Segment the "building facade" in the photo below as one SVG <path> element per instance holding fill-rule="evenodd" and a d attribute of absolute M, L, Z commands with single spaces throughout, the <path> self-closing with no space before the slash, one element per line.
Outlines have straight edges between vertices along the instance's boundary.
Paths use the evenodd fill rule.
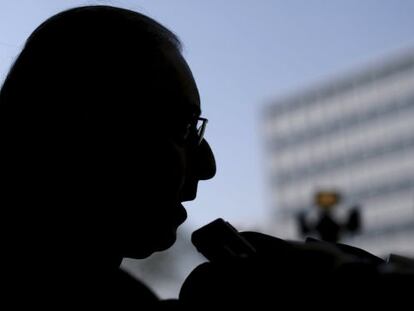
<path fill-rule="evenodd" d="M 368 66 L 363 70 L 354 72 L 277 101 L 266 109 L 264 121 L 268 164 L 267 169 L 270 173 L 270 202 L 273 212 L 271 230 L 274 234 L 287 238 L 298 238 L 297 214 L 306 211 L 313 209 L 313 194 L 320 189 L 336 189 L 340 191 L 344 199 L 336 211 L 339 220 L 348 208 L 356 204 L 360 205 L 363 226 L 360 234 L 346 237 L 346 242 L 369 250 L 379 255 L 395 252 L 414 255 L 414 53 L 409 52 Z"/>

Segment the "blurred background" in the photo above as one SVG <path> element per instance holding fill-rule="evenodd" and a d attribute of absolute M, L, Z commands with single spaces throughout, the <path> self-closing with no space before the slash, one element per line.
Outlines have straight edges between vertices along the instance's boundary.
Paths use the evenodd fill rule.
<path fill-rule="evenodd" d="M 414 2 L 407 0 L 355 0 L 309 1 L 245 0 L 209 1 L 187 0 L 163 1 L 157 0 L 92 1 L 70 0 L 1 0 L 0 5 L 0 76 L 2 80 L 31 32 L 45 19 L 62 10 L 81 5 L 102 4 L 118 6 L 138 11 L 152 17 L 177 33 L 184 45 L 184 54 L 193 72 L 201 94 L 203 115 L 209 119 L 206 136 L 216 155 L 218 171 L 215 178 L 200 184 L 197 200 L 185 204 L 189 218 L 180 230 L 177 244 L 168 251 L 154 255 L 144 261 L 124 260 L 123 268 L 146 281 L 162 298 L 176 297 L 181 284 L 190 271 L 203 260 L 192 247 L 189 237 L 192 231 L 219 217 L 224 218 L 240 230 L 254 230 L 289 239 L 300 239 L 307 235 L 340 241 L 364 248 L 383 258 L 392 252 L 414 257 L 414 33 Z"/>

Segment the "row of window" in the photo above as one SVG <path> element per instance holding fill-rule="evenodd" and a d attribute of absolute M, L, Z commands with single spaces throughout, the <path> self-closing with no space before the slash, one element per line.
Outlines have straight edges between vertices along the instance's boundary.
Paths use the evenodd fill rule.
<path fill-rule="evenodd" d="M 325 104 L 329 104 L 333 101 L 338 102 L 348 102 L 347 98 L 351 97 L 351 103 L 353 102 L 352 97 L 358 94 L 374 94 L 378 92 L 378 89 L 392 90 L 394 86 L 387 86 L 388 84 L 393 85 L 403 85 L 405 78 L 412 75 L 414 67 L 414 54 L 398 60 L 392 64 L 375 68 L 352 76 L 346 79 L 338 79 L 332 83 L 327 83 L 324 87 L 311 89 L 304 93 L 279 101 L 265 111 L 265 118 L 269 120 L 286 119 L 286 116 L 290 115 L 302 110 L 306 111 L 310 107 L 322 106 Z"/>
<path fill-rule="evenodd" d="M 327 176 L 326 178 L 332 178 L 328 177 L 334 175 L 333 172 L 342 170 L 351 171 L 357 166 L 358 170 L 371 171 L 377 170 L 377 167 L 384 166 L 392 167 L 394 160 L 400 157 L 404 157 L 404 153 L 408 150 L 414 149 L 414 137 L 409 137 L 407 140 L 397 141 L 387 145 L 360 151 L 344 156 L 335 157 L 326 161 L 314 161 L 306 165 L 293 168 L 289 170 L 285 170 L 281 169 L 273 175 L 273 181 L 279 186 L 286 186 L 299 183 L 305 180 L 313 180 L 317 179 L 321 176 Z"/>
<path fill-rule="evenodd" d="M 392 168 L 381 168 L 377 171 L 371 172 L 365 170 L 349 172 L 345 171 L 338 172 L 329 179 L 310 180 L 285 187 L 275 188 L 273 196 L 277 201 L 278 208 L 294 212 L 307 207 L 312 204 L 314 192 L 320 189 L 337 189 L 342 192 L 345 198 L 358 202 L 370 198 L 378 197 L 381 198 L 385 195 L 389 195 L 403 191 L 414 191 L 414 160 L 411 154 L 411 159 L 402 159 L 401 164 L 396 165 Z"/>
<path fill-rule="evenodd" d="M 349 165 L 369 157 L 395 150 L 401 149 L 406 145 L 412 145 L 414 138 L 414 106 L 410 111 L 403 111 L 391 118 L 377 119 L 367 124 L 362 124 L 353 128 L 331 134 L 318 141 L 311 141 L 297 146 L 293 149 L 278 153 L 272 154 L 270 165 L 270 170 L 276 174 L 280 180 L 290 180 L 301 179 L 305 175 L 309 174 L 313 171 L 317 173 L 324 169 L 331 169 L 339 165 Z"/>
<path fill-rule="evenodd" d="M 411 231 L 414 235 L 414 192 L 407 190 L 397 192 L 393 195 L 388 195 L 379 200 L 366 200 L 361 202 L 362 226 L 362 230 L 357 239 L 359 241 L 376 237 L 383 239 L 403 231 Z M 268 224 L 266 231 L 284 238 L 299 238 L 298 222 L 295 213 L 285 214 L 278 213 L 279 217 L 277 216 L 273 222 Z M 345 209 L 341 206 L 342 210 L 342 217 L 337 217 L 338 221 L 344 220 L 348 215 Z M 412 244 L 413 249 L 414 251 L 414 244 Z"/>
<path fill-rule="evenodd" d="M 414 225 L 414 189 L 411 191 L 406 191 L 401 193 L 391 194 L 389 196 L 375 199 L 377 200 L 370 200 L 362 201 L 362 217 L 365 230 L 382 230 L 381 228 L 391 227 L 395 224 L 399 224 L 407 220 L 412 220 Z"/>
<path fill-rule="evenodd" d="M 295 148 L 295 146 L 302 144 L 308 141 L 319 140 L 328 134 L 347 130 L 362 124 L 370 123 L 377 119 L 395 118 L 394 115 L 398 114 L 402 111 L 412 110 L 414 105 L 414 83 L 409 92 L 393 98 L 376 102 L 374 106 L 369 109 L 363 109 L 366 107 L 361 105 L 359 110 L 352 114 L 346 115 L 338 108 L 335 114 L 335 118 L 329 119 L 325 117 L 323 112 L 314 112 L 324 119 L 314 126 L 302 121 L 301 131 L 294 130 L 295 124 L 291 123 L 292 126 L 283 133 L 277 136 L 267 135 L 267 142 L 269 149 L 276 153 L 290 150 Z M 307 120 L 307 116 L 303 115 L 304 120 Z"/>
<path fill-rule="evenodd" d="M 329 121 L 337 121 L 348 116 L 357 114 L 361 114 L 374 108 L 375 110 L 380 105 L 387 105 L 395 99 L 412 92 L 414 84 L 414 69 L 412 72 L 404 73 L 386 80 L 382 80 L 365 87 L 352 89 L 345 93 L 336 94 L 333 96 L 300 108 L 300 109 L 292 111 L 288 114 L 281 115 L 267 121 L 268 127 L 267 132 L 268 136 L 276 139 L 283 136 L 287 133 L 299 133 L 318 126 Z"/>

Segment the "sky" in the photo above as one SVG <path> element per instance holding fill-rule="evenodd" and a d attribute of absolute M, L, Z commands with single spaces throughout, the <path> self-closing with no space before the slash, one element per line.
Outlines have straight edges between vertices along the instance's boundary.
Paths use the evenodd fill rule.
<path fill-rule="evenodd" d="M 404 0 L 333 0 L 329 1 L 315 0 L 225 0 L 156 0 L 92 1 L 70 0 L 0 0 L 0 76 L 2 80 L 25 40 L 38 24 L 55 13 L 75 6 L 91 4 L 104 4 L 122 7 L 138 11 L 156 19 L 176 33 L 184 44 L 184 55 L 192 70 L 200 92 L 203 115 L 209 119 L 206 136 L 215 153 L 218 171 L 214 179 L 200 183 L 198 197 L 194 202 L 186 203 L 189 225 L 196 228 L 220 216 L 241 227 L 255 227 L 269 220 L 272 215 L 268 199 L 270 190 L 267 183 L 265 143 L 261 130 L 264 108 L 279 98 L 346 73 L 405 50 L 414 48 L 414 1 Z"/>

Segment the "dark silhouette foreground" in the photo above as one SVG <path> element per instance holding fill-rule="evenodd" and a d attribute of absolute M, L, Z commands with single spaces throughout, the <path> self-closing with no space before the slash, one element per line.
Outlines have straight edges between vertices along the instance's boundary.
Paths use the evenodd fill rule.
<path fill-rule="evenodd" d="M 2 151 L 1 180 L 4 241 L 2 251 L 4 293 L 16 310 L 21 302 L 30 306 L 54 309 L 72 308 L 147 309 L 156 307 L 197 309 L 206 306 L 241 306 L 247 303 L 268 305 L 274 308 L 302 305 L 308 307 L 323 306 L 334 297 L 338 305 L 345 301 L 355 304 L 355 299 L 372 288 L 376 294 L 363 297 L 386 299 L 382 292 L 391 293 L 412 276 L 405 268 L 382 269 L 384 263 L 381 259 L 349 247 L 318 242 L 298 243 L 289 242 L 256 233 L 244 233 L 245 237 L 258 251 L 253 257 L 203 264 L 190 274 L 181 291 L 179 301 L 162 302 L 144 285 L 122 272 L 118 267 L 124 257 L 144 258 L 170 247 L 175 241 L 176 229 L 187 218 L 182 202 L 196 198 L 198 181 L 212 178 L 215 174 L 215 161 L 209 145 L 203 137 L 206 120 L 201 118 L 200 99 L 192 74 L 181 54 L 179 40 L 170 31 L 153 20 L 136 12 L 105 6 L 93 6 L 73 9 L 54 16 L 38 27 L 29 38 L 5 80 L 0 97 L 0 136 Z"/>

